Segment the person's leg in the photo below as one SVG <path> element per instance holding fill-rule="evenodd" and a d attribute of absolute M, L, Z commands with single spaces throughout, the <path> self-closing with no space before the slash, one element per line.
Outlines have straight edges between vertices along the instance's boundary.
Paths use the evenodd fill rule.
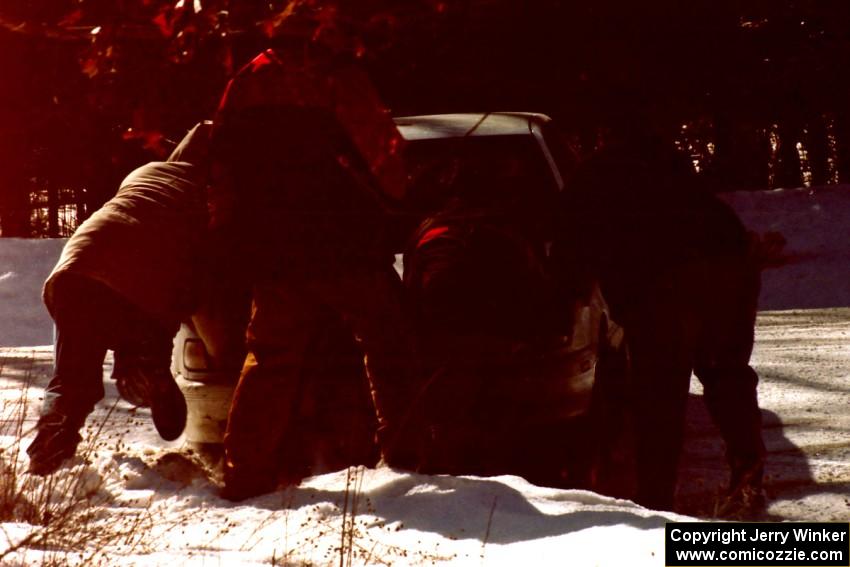
<path fill-rule="evenodd" d="M 319 326 L 319 335 L 312 338 L 301 374 L 302 388 L 299 407 L 299 437 L 304 437 L 305 460 L 313 472 L 338 470 L 349 466 L 362 465 L 374 467 L 380 459 L 380 452 L 376 440 L 377 420 L 364 365 L 364 356 L 355 341 L 352 331 L 332 309 L 327 308 Z"/>
<path fill-rule="evenodd" d="M 267 282 L 255 285 L 252 313 L 247 335 L 248 353 L 234 394 L 224 438 L 225 454 L 225 485 L 223 497 L 233 500 L 240 500 L 274 490 L 280 481 L 297 482 L 301 479 L 279 479 L 283 459 L 293 456 L 297 442 L 286 443 L 299 398 L 300 378 L 311 337 L 315 336 L 315 327 L 321 313 L 311 293 L 295 282 Z M 286 463 L 287 471 L 299 470 L 295 463 Z"/>
<path fill-rule="evenodd" d="M 81 439 L 79 431 L 94 406 L 103 396 L 103 362 L 107 349 L 107 340 L 104 332 L 105 318 L 99 286 L 83 278 L 64 275 L 54 281 L 54 316 L 56 327 L 54 351 L 54 373 L 47 387 L 37 426 L 37 436 L 27 450 L 30 457 L 29 471 L 35 474 L 48 474 L 56 470 L 64 460 L 74 455 Z"/>
<path fill-rule="evenodd" d="M 731 469 L 730 492 L 735 492 L 744 484 L 760 490 L 762 479 L 765 448 L 761 432 L 761 413 L 758 405 L 757 392 L 758 376 L 749 363 L 754 341 L 754 330 L 760 275 L 744 261 L 715 261 L 706 265 L 706 280 L 712 282 L 703 293 L 702 305 L 703 331 L 698 343 L 695 373 L 703 384 L 705 403 L 726 444 L 727 458 Z"/>
<path fill-rule="evenodd" d="M 686 406 L 693 360 L 694 325 L 682 303 L 678 278 L 677 274 L 666 276 L 659 286 L 644 297 L 640 303 L 631 309 L 625 326 L 630 350 L 633 375 L 634 397 L 634 415 L 636 428 L 637 502 L 653 509 L 672 509 L 676 487 L 678 462 L 682 446 Z"/>
<path fill-rule="evenodd" d="M 378 418 L 378 436 L 384 460 L 388 465 L 411 469 L 417 469 L 422 462 L 424 437 L 428 432 L 423 420 L 423 398 L 426 387 L 412 330 L 403 308 L 401 283 L 396 273 L 390 268 L 354 271 L 326 281 L 322 286 L 323 298 L 348 321 L 365 356 L 367 373 Z"/>
<path fill-rule="evenodd" d="M 37 437 L 28 450 L 31 457 L 31 471 L 43 474 L 51 472 L 66 458 L 73 455 L 80 440 L 78 432 L 97 401 L 103 398 L 103 360 L 108 348 L 116 349 L 117 369 L 131 369 L 136 382 L 149 384 L 145 389 L 136 384 L 145 405 L 151 405 L 155 425 L 165 439 L 176 439 L 185 427 L 186 411 L 185 401 L 170 372 L 170 359 L 173 333 L 141 312 L 128 301 L 103 284 L 91 279 L 73 274 L 60 274 L 52 283 L 53 309 L 56 326 L 55 371 L 46 391 Z M 121 352 L 132 352 L 131 362 L 122 359 Z"/>

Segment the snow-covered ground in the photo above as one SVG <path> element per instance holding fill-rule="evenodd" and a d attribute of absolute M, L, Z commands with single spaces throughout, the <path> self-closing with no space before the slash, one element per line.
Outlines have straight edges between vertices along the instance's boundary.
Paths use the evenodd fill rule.
<path fill-rule="evenodd" d="M 346 471 L 311 478 L 300 486 L 237 504 L 218 499 L 215 482 L 181 442 L 165 443 L 156 434 L 146 410 L 135 410 L 118 399 L 112 382 L 107 382 L 107 395 L 90 421 L 82 458 L 49 481 L 11 474 L 5 464 L 22 455 L 15 444 L 17 417 L 26 411 L 22 432 L 27 445 L 52 360 L 49 346 L 51 332 L 39 299 L 40 284 L 58 254 L 62 242 L 0 240 L 0 402 L 3 420 L 0 424 L 0 499 L 11 483 L 29 483 L 29 502 L 17 502 L 11 512 L 0 507 L 0 564 L 54 564 L 223 565 L 285 564 L 402 565 L 663 565 L 663 523 L 681 517 L 586 492 L 535 487 L 516 477 L 491 478 L 422 476 L 385 469 Z M 741 215 L 753 229 L 779 231 L 786 237 L 790 264 L 765 273 L 753 363 L 761 377 L 760 394 L 769 459 L 767 471 L 768 516 L 775 519 L 846 521 L 850 516 L 850 308 L 850 251 L 841 228 L 850 226 L 850 187 L 728 196 Z M 725 480 L 722 445 L 701 403 L 699 384 L 693 381 L 687 438 L 680 479 L 679 509 L 709 519 Z M 46 527 L 34 527 L 34 510 L 44 509 L 52 497 L 58 502 Z M 46 535 L 45 542 L 3 555 L 12 545 L 34 535 Z M 74 498 L 86 506 L 61 515 Z M 70 541 L 80 553 L 69 555 L 64 551 Z"/>
<path fill-rule="evenodd" d="M 786 240 L 785 253 L 788 263 L 780 269 L 769 269 L 764 272 L 760 306 L 761 310 L 780 310 L 843 307 L 850 307 L 850 280 L 846 277 L 850 272 L 850 242 L 847 237 L 850 226 L 850 185 L 813 188 L 785 189 L 770 191 L 728 193 L 723 195 L 724 199 L 733 206 L 750 229 L 762 234 L 773 232 L 781 234 Z"/>

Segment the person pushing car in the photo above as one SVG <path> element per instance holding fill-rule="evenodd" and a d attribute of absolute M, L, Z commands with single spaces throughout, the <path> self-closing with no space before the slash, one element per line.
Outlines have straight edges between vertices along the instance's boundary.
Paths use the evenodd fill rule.
<path fill-rule="evenodd" d="M 751 256 L 748 234 L 733 211 L 705 188 L 688 160 L 637 118 L 625 118 L 619 138 L 580 166 L 565 194 L 558 237 L 553 248 L 564 282 L 577 270 L 588 270 L 598 277 L 614 318 L 625 328 L 632 368 L 634 421 L 636 426 L 637 502 L 655 509 L 672 509 L 685 420 L 686 404 L 692 370 L 703 384 L 705 403 L 725 442 L 731 476 L 728 495 L 729 503 L 741 509 L 755 510 L 764 504 L 762 485 L 765 449 L 761 434 L 761 417 L 757 397 L 758 376 L 748 362 L 753 349 L 756 308 L 760 284 L 759 267 Z"/>
<path fill-rule="evenodd" d="M 197 301 L 197 263 L 206 231 L 206 150 L 210 123 L 201 123 L 190 132 L 166 162 L 152 162 L 133 171 L 124 179 L 116 195 L 82 224 L 67 242 L 57 264 L 43 286 L 43 299 L 56 327 L 54 375 L 47 386 L 34 441 L 27 447 L 31 474 L 49 475 L 75 454 L 81 439 L 79 431 L 96 403 L 104 396 L 103 363 L 108 348 L 115 352 L 113 376 L 122 396 L 135 405 L 150 407 L 156 430 L 166 440 L 178 439 L 185 426 L 187 410 L 185 401 L 170 371 L 172 342 L 181 320 L 190 314 Z"/>
<path fill-rule="evenodd" d="M 400 158 L 403 140 L 366 74 L 357 66 L 349 16 L 352 3 L 302 1 L 293 4 L 293 11 L 282 25 L 278 46 L 257 56 L 230 81 L 215 117 L 212 143 L 211 228 L 223 258 L 216 263 L 227 268 L 220 276 L 243 279 L 253 286 L 253 309 L 247 333 L 248 353 L 234 394 L 225 434 L 224 497 L 238 501 L 301 480 L 298 463 L 287 463 L 300 441 L 293 419 L 301 376 L 316 362 L 309 354 L 310 346 L 323 331 L 329 313 L 344 320 L 365 355 L 366 369 L 379 422 L 378 435 L 385 461 L 400 466 L 415 467 L 414 443 L 404 442 L 402 431 L 416 387 L 416 348 L 401 306 L 401 283 L 393 268 L 394 257 L 388 238 L 388 206 L 404 194 L 406 177 Z"/>

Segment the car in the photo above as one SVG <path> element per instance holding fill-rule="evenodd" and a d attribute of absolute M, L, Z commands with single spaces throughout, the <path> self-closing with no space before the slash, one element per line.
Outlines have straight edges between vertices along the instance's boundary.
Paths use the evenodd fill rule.
<path fill-rule="evenodd" d="M 498 185 L 518 192 L 518 199 L 535 202 L 540 211 L 553 211 L 555 201 L 576 161 L 561 141 L 549 118 L 543 114 L 519 112 L 493 112 L 407 116 L 394 119 L 405 141 L 405 157 L 410 179 L 408 192 L 400 208 L 396 247 L 400 253 L 412 232 L 426 216 L 442 209 L 452 199 L 457 176 L 474 176 L 482 188 Z M 547 354 L 544 375 L 527 378 L 533 381 L 514 398 L 517 404 L 543 404 L 549 409 L 540 413 L 562 421 L 589 414 L 593 405 L 596 368 L 602 346 L 617 343 L 619 329 L 609 321 L 605 303 L 597 291 L 575 306 L 572 332 L 557 339 Z M 228 406 L 238 374 L 240 348 L 221 346 L 222 337 L 241 342 L 241 334 L 216 327 L 215 316 L 204 324 L 202 316 L 200 325 L 213 331 L 198 329 L 198 318 L 183 325 L 175 340 L 173 372 L 187 400 L 189 414 L 185 438 L 191 445 L 202 447 L 219 444 L 226 424 Z M 362 363 L 350 334 L 339 321 L 328 320 L 328 335 L 320 340 L 324 348 L 339 355 L 328 359 L 328 364 L 347 370 L 332 374 L 350 376 L 346 386 L 350 391 L 352 423 L 364 418 L 370 406 Z M 376 455 L 361 447 L 350 451 L 341 459 L 372 464 Z M 317 399 L 325 385 L 320 371 L 305 380 L 311 384 L 305 391 Z M 373 436 L 374 422 L 359 429 L 360 440 L 352 443 L 363 446 L 362 437 Z M 542 239 L 550 239 L 552 219 L 545 219 Z M 400 254 L 395 267 L 401 272 Z M 237 353 L 228 358 L 222 352 Z"/>
<path fill-rule="evenodd" d="M 410 180 L 405 200 L 401 206 L 402 215 L 409 220 L 396 244 L 401 249 L 417 224 L 428 215 L 443 209 L 455 193 L 458 180 L 464 177 L 475 179 L 477 185 L 484 187 L 511 187 L 523 202 L 552 200 L 565 186 L 565 180 L 574 168 L 575 158 L 552 125 L 552 120 L 543 114 L 515 112 L 491 112 L 413 116 L 396 118 L 395 122 L 406 143 L 405 158 Z M 538 208 L 552 210 L 553 202 Z"/>

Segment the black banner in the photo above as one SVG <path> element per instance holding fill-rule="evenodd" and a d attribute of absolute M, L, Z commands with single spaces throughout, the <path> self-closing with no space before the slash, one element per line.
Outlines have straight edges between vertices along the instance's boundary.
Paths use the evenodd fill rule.
<path fill-rule="evenodd" d="M 665 535 L 665 566 L 670 567 L 700 567 L 704 566 L 755 567 L 791 566 L 812 567 L 850 567 L 850 523 L 722 523 L 671 522 L 666 524 Z"/>

